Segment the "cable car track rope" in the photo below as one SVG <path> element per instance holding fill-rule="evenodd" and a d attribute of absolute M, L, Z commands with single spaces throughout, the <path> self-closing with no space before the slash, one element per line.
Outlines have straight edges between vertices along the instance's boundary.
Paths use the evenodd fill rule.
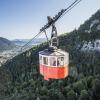
<path fill-rule="evenodd" d="M 41 35 L 39 34 L 46 31 L 46 29 L 47 29 L 59 19 L 61 18 L 73 8 L 83 0 L 75 0 L 72 4 L 65 9 L 62 9 L 58 14 L 58 16 L 57 14 L 54 18 L 53 16 L 53 21 L 49 22 L 43 27 L 41 28 L 39 33 L 37 34 L 29 41 L 24 45 L 21 47 L 21 53 L 23 53 L 23 51 L 22 51 L 24 47 L 25 47 L 31 42 L 38 36 Z M 46 37 L 47 37 L 47 36 L 46 35 Z"/>

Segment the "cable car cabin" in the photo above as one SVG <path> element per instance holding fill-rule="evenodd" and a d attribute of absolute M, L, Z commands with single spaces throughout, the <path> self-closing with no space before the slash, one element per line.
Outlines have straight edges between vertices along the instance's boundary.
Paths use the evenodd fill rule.
<path fill-rule="evenodd" d="M 47 49 L 44 50 L 39 52 L 39 56 L 40 70 L 40 74 L 43 75 L 45 80 L 54 79 L 62 79 L 68 76 L 69 74 L 69 70 L 68 66 L 69 62 L 69 54 L 67 52 L 63 51 L 60 49 L 55 50 L 51 51 Z"/>

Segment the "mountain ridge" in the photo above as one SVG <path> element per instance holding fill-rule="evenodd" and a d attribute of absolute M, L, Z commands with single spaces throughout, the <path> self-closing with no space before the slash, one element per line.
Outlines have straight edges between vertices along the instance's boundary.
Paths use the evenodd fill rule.
<path fill-rule="evenodd" d="M 19 46 L 23 46 L 24 45 L 29 41 L 31 40 L 29 39 L 15 39 L 11 41 L 13 42 L 13 43 Z M 34 45 L 38 45 L 46 41 L 46 39 L 44 38 L 37 38 L 32 41 L 31 42 L 29 45 L 31 46 Z"/>
<path fill-rule="evenodd" d="M 0 38 L 0 51 L 7 50 L 9 50 L 15 47 L 15 44 L 9 40 L 5 38 L 1 37 Z"/>

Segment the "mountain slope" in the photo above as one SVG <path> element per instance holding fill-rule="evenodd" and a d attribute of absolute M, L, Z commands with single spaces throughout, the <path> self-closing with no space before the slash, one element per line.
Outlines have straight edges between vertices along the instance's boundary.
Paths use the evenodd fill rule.
<path fill-rule="evenodd" d="M 7 39 L 0 37 L 0 51 L 12 49 L 14 47 L 16 46 L 12 43 L 12 42 Z"/>
<path fill-rule="evenodd" d="M 93 15 L 92 16 L 92 17 L 86 21 L 85 20 L 85 24 L 83 24 L 79 27 L 78 32 L 80 33 L 81 39 L 83 39 L 87 41 L 90 40 L 100 39 L 100 9 Z"/>
<path fill-rule="evenodd" d="M 47 43 L 44 43 L 38 46 L 34 47 L 28 51 L 27 51 L 22 54 L 15 57 L 10 61 L 7 62 L 1 67 L 4 68 L 10 73 L 6 74 L 10 77 L 9 80 L 9 84 L 6 84 L 8 88 L 6 89 L 8 90 L 4 90 L 5 96 L 8 96 L 8 98 L 4 100 L 7 100 L 55 100 L 81 100 L 99 100 L 100 96 L 100 52 L 94 51 L 90 51 L 82 52 L 81 49 L 83 47 L 84 43 L 87 43 L 91 41 L 93 43 L 94 40 L 99 39 L 100 31 L 98 30 L 97 29 L 97 25 L 92 31 L 92 29 L 94 26 L 90 28 L 91 24 L 94 19 L 97 20 L 100 18 L 100 11 L 97 11 L 93 16 L 82 25 L 80 27 L 78 30 L 75 30 L 69 33 L 64 34 L 59 37 L 60 44 L 59 48 L 61 48 L 67 51 L 70 55 L 70 63 L 69 65 L 70 69 L 70 73 L 69 77 L 68 77 L 63 80 L 58 80 L 44 81 L 42 76 L 39 73 L 39 65 L 38 52 L 48 47 Z M 87 30 L 89 31 L 84 31 Z M 0 82 L 2 85 L 1 81 Z"/>

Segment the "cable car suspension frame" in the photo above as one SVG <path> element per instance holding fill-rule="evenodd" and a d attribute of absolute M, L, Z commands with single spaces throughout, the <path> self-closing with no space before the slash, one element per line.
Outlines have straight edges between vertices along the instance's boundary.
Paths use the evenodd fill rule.
<path fill-rule="evenodd" d="M 49 29 L 47 28 L 52 27 L 51 38 L 51 42 L 49 42 L 49 46 L 52 47 L 57 47 L 59 43 L 58 40 L 57 34 L 57 30 L 55 26 L 55 22 L 61 18 L 73 8 L 83 0 L 75 0 L 72 4 L 65 9 L 63 9 L 59 12 L 58 13 L 57 15 L 52 18 L 49 16 L 47 17 L 48 21 L 48 23 L 41 28 L 38 34 L 37 34 L 28 42 L 23 46 L 21 48 L 21 54 L 23 51 L 24 46 L 25 47 L 31 42 L 39 35 L 44 32 L 46 36 L 48 42 L 49 40 L 46 33 L 46 29 Z M 54 43 L 54 41 L 55 41 L 55 42 Z"/>

